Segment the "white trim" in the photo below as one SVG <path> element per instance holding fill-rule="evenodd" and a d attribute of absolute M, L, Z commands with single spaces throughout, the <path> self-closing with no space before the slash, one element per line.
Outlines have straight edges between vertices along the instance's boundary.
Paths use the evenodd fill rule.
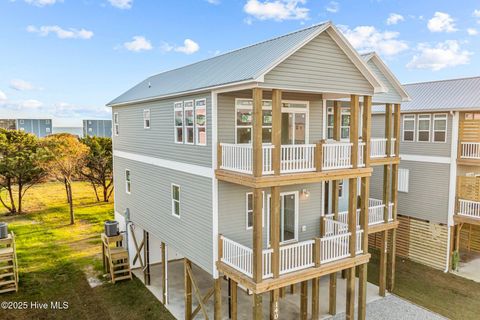
<path fill-rule="evenodd" d="M 179 144 L 183 144 L 184 142 L 185 131 L 184 126 L 185 128 L 184 121 L 184 110 L 183 105 L 184 107 L 183 101 L 177 101 L 173 103 L 174 115 L 173 119 L 174 129 L 174 143 Z M 179 126 L 177 126 L 176 123 L 176 113 L 177 111 L 181 111 L 182 113 L 181 120 L 182 118 L 182 127 L 181 125 L 182 131 L 182 140 L 180 141 L 177 140 L 177 129 L 181 127 Z M 176 105 L 181 105 L 181 107 L 179 106 Z"/>
<path fill-rule="evenodd" d="M 410 170 L 407 168 L 398 168 L 398 172 L 397 187 L 398 192 L 407 193 L 409 192 L 409 178 Z"/>
<path fill-rule="evenodd" d="M 425 162 L 434 163 L 449 164 L 451 163 L 451 159 L 450 157 L 430 156 L 422 155 L 404 154 L 400 154 L 401 160 L 406 161 L 410 161 Z"/>
<path fill-rule="evenodd" d="M 252 230 L 253 228 L 253 215 L 254 211 L 253 196 L 253 192 L 246 192 L 245 195 L 245 222 L 246 230 Z M 252 197 L 252 226 L 248 227 L 248 211 L 249 213 L 248 206 L 248 196 L 251 195 Z M 264 228 L 265 224 L 265 193 L 266 192 L 262 191 L 262 228 Z"/>
<path fill-rule="evenodd" d="M 143 119 L 144 129 L 150 129 L 151 125 L 151 112 L 149 108 L 143 110 Z M 147 119 L 146 114 L 148 114 L 148 118 Z M 147 120 L 148 122 L 148 127 L 147 124 Z M 97 122 L 97 126 L 98 128 L 98 124 Z"/>
<path fill-rule="evenodd" d="M 402 133 L 401 131 L 402 138 L 402 142 L 407 142 L 407 143 L 411 142 L 415 142 L 416 134 L 416 116 L 415 114 L 409 115 L 411 114 L 404 114 L 402 117 Z M 413 131 L 413 140 L 406 140 L 404 139 L 405 127 L 405 121 L 412 121 L 412 119 L 414 124 Z M 411 116 L 413 118 L 405 119 L 406 116 L 409 117 Z M 413 130 L 407 130 L 409 132 Z"/>
<path fill-rule="evenodd" d="M 119 114 L 120 113 L 117 112 L 113 113 L 113 123 L 114 135 L 117 136 L 119 135 Z"/>
<path fill-rule="evenodd" d="M 207 132 L 208 121 L 207 116 L 207 102 L 206 98 L 203 98 L 199 99 L 195 99 L 194 104 L 194 140 L 196 144 L 196 145 L 203 146 L 207 146 L 208 143 Z M 199 106 L 198 109 L 204 109 L 205 111 L 205 123 L 204 125 L 199 127 L 198 123 L 197 122 L 197 102 L 199 101 L 203 101 L 204 105 L 203 106 Z M 205 143 L 201 143 L 199 142 L 198 129 L 199 129 L 204 127 L 205 131 Z"/>
<path fill-rule="evenodd" d="M 175 161 L 157 158 L 118 150 L 114 150 L 113 153 L 114 157 L 118 157 L 144 163 L 161 167 L 194 175 L 196 175 L 208 178 L 214 178 L 214 171 L 211 167 L 207 167 Z"/>
<path fill-rule="evenodd" d="M 213 251 L 212 256 L 212 264 L 213 276 L 216 280 L 218 277 L 218 271 L 216 265 L 218 258 L 218 235 L 219 231 L 218 223 L 219 225 L 218 202 L 218 181 L 213 172 L 217 164 L 217 143 L 218 139 L 217 132 L 217 116 L 218 100 L 218 96 L 217 92 L 211 91 L 211 116 L 212 148 L 212 192 L 212 239 L 213 243 L 212 248 Z"/>
<path fill-rule="evenodd" d="M 424 143 L 428 143 L 431 142 L 432 124 L 431 122 L 432 116 L 431 114 L 419 114 L 417 118 L 417 123 L 418 123 L 417 127 L 416 136 L 416 142 Z M 427 119 L 429 124 L 428 127 L 428 140 L 426 141 L 421 141 L 419 140 L 420 132 L 427 132 L 427 130 L 420 130 L 420 121 L 427 121 Z M 423 119 L 419 119 L 422 117 L 424 117 Z M 426 118 L 427 116 L 428 118 L 428 119 Z"/>
<path fill-rule="evenodd" d="M 195 117 L 194 104 L 194 100 L 185 100 L 183 103 L 183 126 L 184 130 L 183 135 L 184 144 L 190 145 L 194 145 L 195 143 Z M 187 126 L 186 115 L 187 111 L 191 111 L 192 113 L 192 125 Z M 192 130 L 192 142 L 188 142 L 188 132 L 187 128 Z M 191 103 L 191 107 L 188 107 L 184 106 L 188 103 Z"/>
<path fill-rule="evenodd" d="M 171 212 L 172 216 L 173 216 L 180 219 L 181 217 L 181 189 L 180 185 L 173 183 L 171 183 L 171 203 L 172 207 L 171 208 Z M 174 199 L 174 187 L 177 187 L 178 189 L 178 200 L 176 199 Z M 177 215 L 175 212 L 175 203 L 178 202 L 179 212 Z"/>
<path fill-rule="evenodd" d="M 323 120 L 322 127 L 322 138 L 324 141 L 327 137 L 327 123 L 328 120 L 327 115 L 327 101 L 326 99 L 322 99 L 322 116 Z"/>
<path fill-rule="evenodd" d="M 432 142 L 435 143 L 446 143 L 448 139 L 448 114 L 446 113 L 434 113 L 433 116 L 432 123 L 433 121 L 432 128 Z M 445 141 L 435 141 L 435 121 L 438 120 L 445 120 L 445 130 L 439 130 L 439 132 L 445 132 Z M 445 116 L 445 119 L 442 118 L 438 119 L 434 119 L 438 116 Z"/>
<path fill-rule="evenodd" d="M 289 240 L 285 241 L 281 241 L 281 233 L 279 239 L 281 245 L 298 242 L 299 234 L 298 230 L 299 228 L 299 202 L 300 198 L 299 195 L 299 191 L 289 191 L 285 192 L 281 192 L 280 195 L 281 204 L 280 207 L 280 227 L 283 223 L 282 212 L 282 207 L 284 207 L 284 196 L 293 194 L 295 197 L 295 203 L 294 234 L 294 239 Z M 270 246 L 270 226 L 271 194 L 267 194 L 267 208 L 266 212 L 267 220 L 267 228 L 266 233 L 267 239 L 267 245 Z"/>
<path fill-rule="evenodd" d="M 127 194 L 131 194 L 131 170 L 126 168 L 124 172 L 125 172 L 125 177 L 124 175 L 125 183 L 125 190 Z M 127 171 L 128 173 L 128 181 L 127 178 Z"/>

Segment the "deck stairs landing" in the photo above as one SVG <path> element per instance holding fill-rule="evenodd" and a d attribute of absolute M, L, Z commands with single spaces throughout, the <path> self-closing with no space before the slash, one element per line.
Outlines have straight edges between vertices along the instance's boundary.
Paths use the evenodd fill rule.
<path fill-rule="evenodd" d="M 107 237 L 104 233 L 101 234 L 102 240 L 103 261 L 104 269 L 110 276 L 112 283 L 122 280 L 132 280 L 132 273 L 130 267 L 128 251 L 122 246 L 123 236 L 119 235 L 111 237 Z"/>
<path fill-rule="evenodd" d="M 18 267 L 16 251 L 15 240 L 15 236 L 12 231 L 6 238 L 0 240 L 0 293 L 12 292 L 13 291 L 18 292 Z"/>

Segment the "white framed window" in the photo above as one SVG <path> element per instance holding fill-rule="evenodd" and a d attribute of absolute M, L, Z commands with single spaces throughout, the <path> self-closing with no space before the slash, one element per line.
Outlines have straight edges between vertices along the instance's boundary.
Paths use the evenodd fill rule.
<path fill-rule="evenodd" d="M 431 120 L 431 115 L 427 114 L 422 114 L 418 116 L 417 142 L 430 142 Z"/>
<path fill-rule="evenodd" d="M 50 124 L 50 120 L 48 119 L 46 119 L 45 122 L 45 124 Z"/>
<path fill-rule="evenodd" d="M 207 123 L 206 103 L 206 99 L 199 99 L 195 101 L 195 140 L 198 145 L 206 145 L 207 143 L 206 129 Z"/>
<path fill-rule="evenodd" d="M 174 117 L 175 137 L 175 143 L 183 143 L 183 117 L 184 119 L 183 110 L 183 102 L 175 102 L 174 105 Z"/>
<path fill-rule="evenodd" d="M 464 118 L 465 116 L 465 120 L 480 120 L 480 113 L 465 113 Z"/>
<path fill-rule="evenodd" d="M 433 119 L 433 142 L 446 142 L 447 138 L 447 121 L 448 117 L 447 114 L 434 114 Z"/>
<path fill-rule="evenodd" d="M 92 123 L 92 121 L 90 120 L 88 120 L 88 124 L 91 125 Z"/>
<path fill-rule="evenodd" d="M 191 101 L 185 101 L 184 104 L 184 117 L 185 137 L 185 144 L 194 144 L 194 105 L 193 100 L 189 100 Z"/>
<path fill-rule="evenodd" d="M 88 130 L 88 132 L 93 132 L 93 128 L 89 127 Z"/>
<path fill-rule="evenodd" d="M 20 124 L 24 124 L 24 120 L 22 119 L 20 119 L 19 122 Z"/>
<path fill-rule="evenodd" d="M 398 191 L 401 192 L 408 193 L 409 191 L 409 169 L 401 168 L 399 168 L 398 173 Z"/>
<path fill-rule="evenodd" d="M 50 131 L 51 131 L 49 127 L 46 127 L 45 129 L 46 133 L 50 133 Z"/>
<path fill-rule="evenodd" d="M 343 198 L 344 190 L 344 180 L 340 180 L 342 181 L 339 181 L 338 186 L 339 190 L 338 192 L 339 198 Z"/>
<path fill-rule="evenodd" d="M 246 230 L 249 230 L 253 228 L 253 194 L 252 192 L 248 192 L 247 194 L 246 192 Z M 264 201 L 265 195 L 263 191 L 262 192 L 262 227 L 264 227 Z"/>
<path fill-rule="evenodd" d="M 118 113 L 114 113 L 114 132 L 115 136 L 118 136 L 119 134 L 119 115 Z"/>
<path fill-rule="evenodd" d="M 180 218 L 180 214 L 181 210 L 180 205 L 180 186 L 175 184 L 173 184 L 171 185 L 172 205 L 172 215 L 176 217 Z"/>
<path fill-rule="evenodd" d="M 131 176 L 130 171 L 131 170 L 127 169 L 125 171 L 125 181 L 126 189 L 126 193 L 129 194 L 131 193 Z"/>
<path fill-rule="evenodd" d="M 416 128 L 415 121 L 415 115 L 404 115 L 403 118 L 403 128 L 402 141 L 407 142 L 413 142 L 415 139 L 415 126 Z"/>
<path fill-rule="evenodd" d="M 341 108 L 341 120 L 340 124 L 341 140 L 348 140 L 350 136 L 350 108 Z M 334 111 L 333 107 L 329 107 L 327 110 L 327 139 L 333 139 L 334 127 Z"/>
<path fill-rule="evenodd" d="M 145 129 L 149 129 L 150 127 L 150 109 L 144 109 L 143 112 L 143 117 L 144 127 Z"/>
<path fill-rule="evenodd" d="M 243 143 L 252 143 L 252 125 L 253 103 L 253 99 L 236 99 L 235 103 L 236 107 L 236 126 L 235 130 L 236 134 L 236 143 L 242 144 Z M 271 143 L 272 121 L 272 105 L 270 100 L 263 100 L 262 105 L 262 139 L 263 143 Z"/>

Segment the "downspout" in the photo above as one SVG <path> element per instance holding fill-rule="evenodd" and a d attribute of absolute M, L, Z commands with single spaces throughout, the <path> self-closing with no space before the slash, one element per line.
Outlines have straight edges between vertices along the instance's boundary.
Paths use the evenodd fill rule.
<path fill-rule="evenodd" d="M 452 116 L 452 126 L 450 160 L 449 190 L 448 204 L 447 243 L 446 262 L 446 266 L 444 272 L 448 272 L 449 270 L 450 258 L 451 260 L 450 254 L 451 232 L 451 228 L 454 224 L 453 220 L 453 216 L 455 212 L 456 190 L 457 166 L 458 139 L 459 121 L 459 112 L 455 112 L 451 111 L 449 116 Z"/>

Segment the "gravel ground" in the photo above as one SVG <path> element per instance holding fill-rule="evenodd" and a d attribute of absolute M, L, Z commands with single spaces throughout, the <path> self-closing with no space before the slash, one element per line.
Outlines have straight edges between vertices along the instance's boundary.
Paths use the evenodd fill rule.
<path fill-rule="evenodd" d="M 406 300 L 400 298 L 394 295 L 390 295 L 382 299 L 367 304 L 367 320 L 382 320 L 386 319 L 393 320 L 407 320 L 411 319 L 420 320 L 441 320 L 448 319 L 423 308 L 418 306 Z M 341 320 L 345 319 L 345 313 L 343 313 L 329 319 L 332 320 Z"/>

